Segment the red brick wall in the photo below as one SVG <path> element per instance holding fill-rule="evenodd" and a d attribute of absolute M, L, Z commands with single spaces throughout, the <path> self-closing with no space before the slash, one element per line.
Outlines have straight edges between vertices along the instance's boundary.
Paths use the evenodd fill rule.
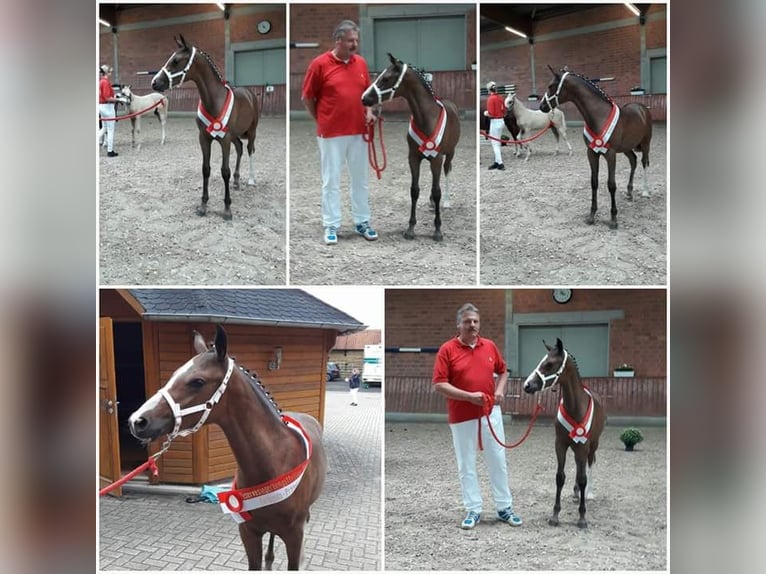
<path fill-rule="evenodd" d="M 536 83 L 533 87 L 530 65 L 530 48 L 528 44 L 497 50 L 481 52 L 481 86 L 492 80 L 500 84 L 516 84 L 519 95 L 523 99 L 534 92 L 539 96 L 544 92 L 552 77 L 547 64 L 557 70 L 566 65 L 573 71 L 589 77 L 600 77 L 613 76 L 616 80 L 603 83 L 602 88 L 611 96 L 623 96 L 628 94 L 632 88 L 640 84 L 640 25 L 636 17 L 635 24 L 599 32 L 534 42 L 534 54 Z M 626 8 L 621 4 L 612 6 L 607 5 L 558 18 L 547 19 L 537 23 L 533 33 L 537 37 L 554 32 L 632 18 Z M 646 21 L 646 50 L 666 47 L 666 18 Z M 508 41 L 514 38 L 503 29 L 481 35 L 480 41 L 482 45 Z M 571 103 L 561 105 L 567 119 L 580 120 L 579 113 Z M 665 5 L 657 5 L 650 8 L 649 15 L 666 12 Z M 536 109 L 536 104 L 531 103 L 527 106 Z"/>
<path fill-rule="evenodd" d="M 610 354 L 611 368 L 629 362 L 642 377 L 665 377 L 667 369 L 666 354 L 666 295 L 663 289 L 575 289 L 569 303 L 561 305 L 553 301 L 550 289 L 515 289 L 513 293 L 513 313 L 540 313 L 615 310 L 624 310 L 624 318 L 610 323 Z M 505 289 L 435 289 L 425 290 L 387 289 L 385 307 L 385 347 L 437 347 L 456 334 L 456 312 L 463 303 L 471 302 L 481 310 L 481 334 L 494 340 L 502 351 L 505 344 Z M 430 377 L 435 357 L 433 353 L 386 353 L 386 376 Z"/>

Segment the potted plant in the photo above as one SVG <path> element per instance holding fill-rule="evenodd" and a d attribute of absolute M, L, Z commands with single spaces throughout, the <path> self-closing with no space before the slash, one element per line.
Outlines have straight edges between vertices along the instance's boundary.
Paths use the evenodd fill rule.
<path fill-rule="evenodd" d="M 619 438 L 624 443 L 626 451 L 634 451 L 634 446 L 643 440 L 643 435 L 638 429 L 634 428 L 627 428 L 622 431 Z"/>
<path fill-rule="evenodd" d="M 633 367 L 624 363 L 613 370 L 613 377 L 634 377 L 635 371 Z"/>

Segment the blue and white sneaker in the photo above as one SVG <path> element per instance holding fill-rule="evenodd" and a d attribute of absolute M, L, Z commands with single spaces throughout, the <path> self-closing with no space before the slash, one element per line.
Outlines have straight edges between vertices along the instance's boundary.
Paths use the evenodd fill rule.
<path fill-rule="evenodd" d="M 469 511 L 461 524 L 461 529 L 473 529 L 480 521 L 481 514 L 473 511 Z"/>
<path fill-rule="evenodd" d="M 369 241 L 373 241 L 377 240 L 378 236 L 377 232 L 370 227 L 369 223 L 366 221 L 355 226 L 356 233 L 362 236 Z"/>
<path fill-rule="evenodd" d="M 497 515 L 499 520 L 508 524 L 512 526 L 522 526 L 522 519 L 514 513 L 511 507 L 509 507 L 498 511 Z"/>
<path fill-rule="evenodd" d="M 324 231 L 324 240 L 327 245 L 333 245 L 338 243 L 337 235 L 337 231 L 336 227 L 332 226 L 327 226 Z"/>

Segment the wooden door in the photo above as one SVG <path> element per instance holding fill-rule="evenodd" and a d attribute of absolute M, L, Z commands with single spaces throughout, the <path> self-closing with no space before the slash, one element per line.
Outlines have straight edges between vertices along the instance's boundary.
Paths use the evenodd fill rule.
<path fill-rule="evenodd" d="M 99 466 L 100 489 L 115 481 L 121 476 L 117 410 L 116 377 L 115 373 L 113 331 L 111 318 L 100 318 L 100 349 L 99 372 L 99 419 L 100 423 L 99 446 L 100 451 Z M 109 493 L 116 496 L 122 496 L 121 488 L 117 488 Z"/>

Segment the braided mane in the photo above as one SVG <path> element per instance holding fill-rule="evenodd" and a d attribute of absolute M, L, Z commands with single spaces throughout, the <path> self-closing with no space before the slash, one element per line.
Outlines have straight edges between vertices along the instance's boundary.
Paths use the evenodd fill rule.
<path fill-rule="evenodd" d="M 206 60 L 210 65 L 217 76 L 219 80 L 222 84 L 226 85 L 227 83 L 220 72 L 218 68 L 211 57 L 208 53 L 198 48 L 198 52 L 205 57 Z"/>
<path fill-rule="evenodd" d="M 257 373 L 251 371 L 242 365 L 238 365 L 238 366 L 242 373 L 246 376 L 247 380 L 251 385 L 254 391 L 257 393 L 263 394 L 265 398 L 269 401 L 272 410 L 276 416 L 281 418 L 282 411 L 274 399 L 271 393 L 265 388 L 257 374 Z"/>
<path fill-rule="evenodd" d="M 434 99 L 440 99 L 434 92 L 432 84 L 426 79 L 424 70 L 417 67 L 411 64 L 408 64 L 408 67 L 414 71 L 420 81 Z"/>
<path fill-rule="evenodd" d="M 569 74 L 577 77 L 585 81 L 588 86 L 594 91 L 603 99 L 607 102 L 611 104 L 613 103 L 612 98 L 599 86 L 589 78 L 583 75 L 573 72 L 569 71 Z"/>

